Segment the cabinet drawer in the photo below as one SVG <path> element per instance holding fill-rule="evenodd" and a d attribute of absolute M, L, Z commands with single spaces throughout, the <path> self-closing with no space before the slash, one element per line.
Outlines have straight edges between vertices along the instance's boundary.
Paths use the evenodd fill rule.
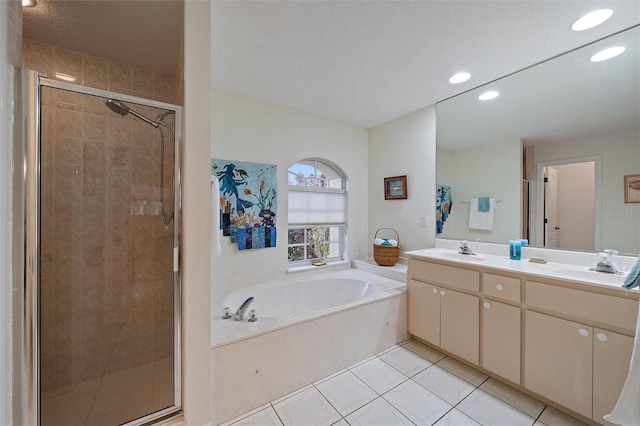
<path fill-rule="evenodd" d="M 521 281 L 520 279 L 485 273 L 483 275 L 483 294 L 496 297 L 515 302 L 520 302 L 521 292 Z"/>
<path fill-rule="evenodd" d="M 409 263 L 409 277 L 415 278 L 438 284 L 442 284 L 448 286 L 475 292 L 479 292 L 479 272 L 465 269 L 421 261 L 412 259 Z"/>
<path fill-rule="evenodd" d="M 535 282 L 526 281 L 526 301 L 527 305 L 536 307 L 576 317 L 633 331 L 635 327 L 638 315 L 638 301 L 630 298 L 625 298 L 606 295 Z"/>

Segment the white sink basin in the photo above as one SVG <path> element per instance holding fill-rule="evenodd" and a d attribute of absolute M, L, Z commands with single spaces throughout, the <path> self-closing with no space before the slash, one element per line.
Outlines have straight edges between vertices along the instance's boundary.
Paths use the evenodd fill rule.
<path fill-rule="evenodd" d="M 574 278 L 577 280 L 586 280 L 605 284 L 622 286 L 625 280 L 626 274 L 620 275 L 600 272 L 585 270 L 553 270 L 554 273 L 563 278 Z"/>

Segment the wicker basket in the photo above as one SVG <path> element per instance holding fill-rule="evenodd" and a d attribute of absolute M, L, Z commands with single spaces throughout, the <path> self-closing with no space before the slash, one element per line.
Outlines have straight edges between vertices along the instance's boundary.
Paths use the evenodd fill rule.
<path fill-rule="evenodd" d="M 379 228 L 376 232 L 374 236 L 374 240 L 376 239 L 379 231 L 383 229 L 387 229 L 392 231 L 396 234 L 398 245 L 396 246 L 385 246 L 377 244 L 373 244 L 373 256 L 376 263 L 381 266 L 392 266 L 396 264 L 399 259 L 400 251 L 400 243 L 399 236 L 396 230 L 391 228 Z"/>

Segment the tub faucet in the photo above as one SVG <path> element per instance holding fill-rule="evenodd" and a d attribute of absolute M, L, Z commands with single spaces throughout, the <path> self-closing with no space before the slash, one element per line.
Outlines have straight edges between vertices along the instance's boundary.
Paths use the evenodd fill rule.
<path fill-rule="evenodd" d="M 465 255 L 475 255 L 475 254 L 469 246 L 467 241 L 466 240 L 462 240 L 464 241 L 461 241 L 460 249 L 459 253 Z"/>
<path fill-rule="evenodd" d="M 234 315 L 234 319 L 237 321 L 242 321 L 244 317 L 245 312 L 254 299 L 253 297 L 250 297 L 244 301 L 237 310 Z"/>

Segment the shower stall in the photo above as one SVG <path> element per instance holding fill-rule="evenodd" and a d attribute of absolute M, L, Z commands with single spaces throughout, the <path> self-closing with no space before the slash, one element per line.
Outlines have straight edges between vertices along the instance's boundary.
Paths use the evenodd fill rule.
<path fill-rule="evenodd" d="M 141 424 L 176 413 L 181 410 L 181 286 L 179 260 L 181 215 L 180 152 L 182 111 L 178 106 L 44 78 L 36 72 L 24 70 L 19 72 L 17 127 L 19 131 L 15 156 L 16 172 L 15 192 L 16 218 L 15 243 L 20 250 L 24 283 L 23 387 L 25 391 L 24 420 L 31 424 L 53 425 Z"/>

